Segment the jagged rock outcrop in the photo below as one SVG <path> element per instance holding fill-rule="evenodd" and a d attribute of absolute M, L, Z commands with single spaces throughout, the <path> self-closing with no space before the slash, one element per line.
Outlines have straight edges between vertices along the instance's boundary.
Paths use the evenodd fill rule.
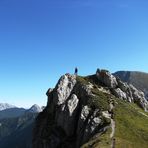
<path fill-rule="evenodd" d="M 105 70 L 97 70 L 96 75 L 99 81 L 101 81 L 105 86 L 109 87 L 111 91 L 117 98 L 122 98 L 120 99 L 127 100 L 129 102 L 135 102 L 140 106 L 146 111 L 148 111 L 148 102 L 144 96 L 144 93 L 141 91 L 137 89 L 132 85 L 130 84 L 129 86 L 127 83 L 123 82 L 117 77 L 117 78 L 110 73 L 109 71 Z"/>
<path fill-rule="evenodd" d="M 118 84 L 116 79 L 109 71 L 105 70 L 101 70 L 100 72 L 99 68 L 96 73 L 98 80 L 100 81 L 107 86 L 111 88 L 116 88 Z"/>
<path fill-rule="evenodd" d="M 99 131 L 101 132 L 105 131 L 108 127 L 109 129 L 110 121 L 107 122 L 103 117 L 99 108 L 93 107 L 88 103 L 93 96 L 91 92 L 91 88 L 90 84 L 83 84 L 78 80 L 75 75 L 65 74 L 67 75 L 62 76 L 54 89 L 50 89 L 47 91 L 48 101 L 47 106 L 44 110 L 38 117 L 36 122 L 36 126 L 34 131 L 33 148 L 49 148 L 64 147 L 62 148 L 69 147 L 74 148 L 79 147 L 90 139 L 94 135 Z"/>
<path fill-rule="evenodd" d="M 148 73 L 135 71 L 118 71 L 113 74 L 113 75 L 120 78 L 121 80 L 128 83 L 133 85 L 134 86 L 139 90 L 143 91 L 145 95 L 145 97 L 148 101 Z"/>
<path fill-rule="evenodd" d="M 97 74 L 92 76 L 86 77 L 81 77 L 74 75 L 66 74 L 60 78 L 55 88 L 47 90 L 48 101 L 47 105 L 43 111 L 39 115 L 36 120 L 36 125 L 34 129 L 33 138 L 33 148 L 78 148 L 90 140 L 94 136 L 98 137 L 100 136 L 109 129 L 113 130 L 112 131 L 110 137 L 112 141 L 114 138 L 115 128 L 115 124 L 113 112 L 114 106 L 114 96 L 118 98 L 126 100 L 129 102 L 135 102 L 147 111 L 148 105 L 142 93 L 135 88 L 131 85 L 128 85 L 115 77 L 107 71 L 103 70 L 97 70 Z M 113 141 L 111 145 L 115 145 Z"/>
<path fill-rule="evenodd" d="M 145 99 L 144 94 L 142 91 L 138 90 L 132 85 L 130 84 L 129 86 L 132 93 L 133 99 L 134 97 L 134 102 L 138 103 L 138 105 L 139 105 L 146 111 L 148 111 L 148 101 Z"/>

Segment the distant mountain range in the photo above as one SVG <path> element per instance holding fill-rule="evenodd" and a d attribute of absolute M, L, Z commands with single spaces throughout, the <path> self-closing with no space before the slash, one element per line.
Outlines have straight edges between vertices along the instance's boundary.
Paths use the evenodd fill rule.
<path fill-rule="evenodd" d="M 118 71 L 114 73 L 115 76 L 120 78 L 122 81 L 132 84 L 137 88 L 144 92 L 146 98 L 148 101 L 148 73 L 135 71 Z"/>
<path fill-rule="evenodd" d="M 12 105 L 10 105 L 6 103 L 0 103 L 1 110 L 0 113 L 0 148 L 31 148 L 32 135 L 32 131 L 34 123 L 34 121 L 39 112 L 43 111 L 42 110 L 38 105 L 34 105 L 29 109 L 19 108 Z"/>
<path fill-rule="evenodd" d="M 0 111 L 7 109 L 14 108 L 16 108 L 16 106 L 8 104 L 9 103 L 0 103 Z"/>
<path fill-rule="evenodd" d="M 5 103 L 0 103 L 0 119 L 5 118 L 11 118 L 18 117 L 24 114 L 25 112 L 38 113 L 42 111 L 42 109 L 37 105 L 36 104 L 34 105 L 29 109 L 19 108 L 9 104 Z"/>

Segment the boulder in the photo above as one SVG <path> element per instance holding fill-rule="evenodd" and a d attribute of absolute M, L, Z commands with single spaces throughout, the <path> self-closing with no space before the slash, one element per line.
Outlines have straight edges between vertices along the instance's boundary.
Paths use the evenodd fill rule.
<path fill-rule="evenodd" d="M 56 92 L 54 94 L 54 104 L 59 105 L 63 104 L 67 99 L 70 95 L 72 90 L 76 83 L 76 77 L 75 75 L 71 75 L 67 74 L 63 76 L 62 76 L 59 81 L 57 85 L 56 86 L 55 90 Z"/>
<path fill-rule="evenodd" d="M 118 85 L 119 88 L 124 92 L 126 92 L 128 89 L 128 84 L 124 82 L 123 82 L 118 78 L 116 78 Z"/>
<path fill-rule="evenodd" d="M 117 98 L 121 98 L 122 99 L 127 100 L 127 96 L 125 92 L 124 92 L 119 88 L 115 89 L 113 89 L 112 92 Z"/>
<path fill-rule="evenodd" d="M 105 70 L 100 70 L 98 71 L 97 69 L 96 75 L 99 81 L 101 82 L 106 86 L 110 88 L 116 88 L 118 84 L 116 79 L 117 78 L 113 76 L 109 71 Z"/>

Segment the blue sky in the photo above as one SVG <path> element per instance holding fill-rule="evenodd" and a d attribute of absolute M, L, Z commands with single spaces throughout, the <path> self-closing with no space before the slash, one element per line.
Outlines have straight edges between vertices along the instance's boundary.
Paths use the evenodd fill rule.
<path fill-rule="evenodd" d="M 0 102 L 6 102 L 20 106 L 28 107 L 32 104 L 36 103 L 40 105 L 46 105 L 46 90 L 50 87 L 54 87 L 57 81 L 61 75 L 68 72 L 73 74 L 75 65 L 79 68 L 79 74 L 82 75 L 94 74 L 97 68 L 105 68 L 113 72 L 120 70 L 132 70 L 148 72 L 148 64 L 147 60 L 148 56 L 148 0 L 65 0 L 0 0 Z"/>

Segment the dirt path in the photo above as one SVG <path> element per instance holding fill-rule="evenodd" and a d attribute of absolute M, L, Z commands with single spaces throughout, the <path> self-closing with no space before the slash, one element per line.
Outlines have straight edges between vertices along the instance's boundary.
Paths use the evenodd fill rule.
<path fill-rule="evenodd" d="M 113 118 L 113 111 L 114 107 L 112 99 L 110 102 L 110 106 L 111 118 L 111 127 L 112 131 L 110 135 L 111 141 L 111 148 L 115 148 L 115 137 L 114 139 L 115 131 L 115 122 Z"/>
<path fill-rule="evenodd" d="M 138 111 L 138 112 L 148 118 L 148 114 L 147 116 L 145 113 Z"/>
<path fill-rule="evenodd" d="M 115 122 L 112 118 L 111 120 L 111 125 L 112 133 L 111 131 L 110 138 L 112 139 L 114 137 L 115 131 Z"/>

